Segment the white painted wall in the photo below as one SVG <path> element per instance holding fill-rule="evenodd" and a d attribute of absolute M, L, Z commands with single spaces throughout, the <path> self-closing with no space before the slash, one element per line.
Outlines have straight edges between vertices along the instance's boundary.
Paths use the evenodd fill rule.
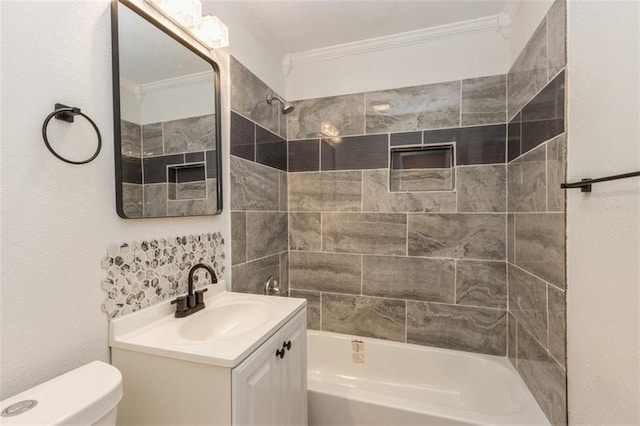
<path fill-rule="evenodd" d="M 118 219 L 115 211 L 113 130 L 111 70 L 110 15 L 108 0 L 72 2 L 60 1 L 32 2 L 0 1 L 1 15 L 2 80 L 1 111 L 1 209 L 2 225 L 0 291 L 1 352 L 0 377 L 2 399 L 92 360 L 108 360 L 107 319 L 100 307 L 105 295 L 99 287 L 105 276 L 100 261 L 110 243 L 204 232 L 222 231 L 230 254 L 229 179 L 224 180 L 224 213 L 220 216 L 133 220 Z M 103 134 L 103 150 L 99 157 L 89 165 L 75 166 L 60 162 L 46 150 L 39 132 L 43 119 L 53 108 L 55 101 L 80 106 L 97 124 Z M 50 138 L 92 152 L 94 140 L 89 128 L 79 120 L 64 133 L 64 123 L 54 123 Z M 223 152 L 228 153 L 229 106 L 228 55 L 219 54 L 216 59 L 223 71 Z M 224 174 L 229 169 L 226 155 L 223 159 Z M 227 265 L 226 280 L 231 267 Z"/>
<path fill-rule="evenodd" d="M 478 33 L 466 34 L 432 40 L 410 45 L 318 62 L 295 64 L 286 78 L 286 99 L 296 100 L 388 89 L 507 73 L 507 41 L 496 31 Z"/>
<path fill-rule="evenodd" d="M 219 17 L 229 28 L 229 35 L 230 43 L 228 49 L 229 53 L 237 59 L 247 68 L 256 75 L 265 83 L 283 97 L 285 93 L 285 80 L 281 65 L 284 55 L 270 40 L 269 35 L 262 32 L 258 24 L 244 22 L 233 12 L 233 8 L 224 1 L 216 1 L 214 2 L 206 2 L 203 6 L 203 13 L 210 13 Z"/>
<path fill-rule="evenodd" d="M 571 424 L 640 424 L 640 178 L 595 184 L 591 195 L 575 190 L 568 191 L 567 233 L 568 325 L 568 394 L 569 419 Z M 640 4 L 636 1 L 568 1 L 568 177 L 570 181 L 640 170 Z"/>
<path fill-rule="evenodd" d="M 507 70 L 510 69 L 529 40 L 552 5 L 555 0 L 520 0 L 517 4 L 517 8 L 511 19 L 511 27 L 512 31 L 509 38 L 507 57 Z"/>
<path fill-rule="evenodd" d="M 215 108 L 214 99 L 213 74 L 210 82 L 199 82 L 177 86 L 174 85 L 145 91 L 141 104 L 141 124 L 147 124 L 200 116 L 212 114 Z"/>

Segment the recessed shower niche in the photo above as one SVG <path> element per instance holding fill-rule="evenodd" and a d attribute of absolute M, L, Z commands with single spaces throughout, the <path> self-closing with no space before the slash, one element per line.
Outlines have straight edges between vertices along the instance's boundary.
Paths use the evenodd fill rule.
<path fill-rule="evenodd" d="M 156 21 L 134 2 L 122 0 L 112 3 L 112 22 L 115 148 L 117 213 L 123 218 L 146 218 L 219 214 L 222 210 L 220 139 L 220 95 L 218 66 L 212 59 Z"/>
<path fill-rule="evenodd" d="M 389 187 L 391 192 L 424 191 L 450 191 L 455 189 L 455 174 L 454 143 L 439 145 L 391 148 L 391 164 L 389 178 Z"/>

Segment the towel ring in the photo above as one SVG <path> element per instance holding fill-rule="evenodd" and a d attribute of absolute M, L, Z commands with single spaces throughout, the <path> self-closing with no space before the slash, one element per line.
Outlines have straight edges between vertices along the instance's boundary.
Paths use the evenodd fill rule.
<path fill-rule="evenodd" d="M 85 114 L 81 112 L 80 108 L 67 106 L 62 104 L 55 104 L 55 110 L 45 118 L 42 128 L 42 134 L 44 142 L 49 151 L 57 158 L 65 162 L 72 164 L 79 165 L 88 163 L 92 161 L 99 155 L 102 145 L 101 135 L 99 129 L 92 119 Z M 54 118 L 72 123 L 75 115 L 79 115 L 85 118 L 92 126 L 97 134 L 98 142 L 96 151 L 91 157 L 86 160 L 80 161 L 74 161 L 63 157 L 56 152 L 50 145 L 47 134 L 47 128 L 51 119 Z"/>

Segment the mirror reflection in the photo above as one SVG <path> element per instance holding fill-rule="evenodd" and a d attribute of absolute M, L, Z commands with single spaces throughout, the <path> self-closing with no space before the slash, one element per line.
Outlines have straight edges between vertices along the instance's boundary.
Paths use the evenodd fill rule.
<path fill-rule="evenodd" d="M 113 34 L 118 57 L 113 63 L 120 65 L 114 71 L 119 87 L 115 101 L 116 109 L 116 150 L 118 214 L 124 218 L 143 218 L 219 214 L 221 210 L 221 185 L 219 171 L 219 118 L 215 108 L 219 103 L 217 65 L 184 43 L 174 38 L 145 18 L 144 14 L 118 2 L 115 17 L 118 32 Z"/>

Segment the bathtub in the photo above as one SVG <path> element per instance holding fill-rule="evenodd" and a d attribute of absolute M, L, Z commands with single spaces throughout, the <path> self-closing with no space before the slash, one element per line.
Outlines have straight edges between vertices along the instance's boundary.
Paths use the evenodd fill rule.
<path fill-rule="evenodd" d="M 308 331 L 308 405 L 310 426 L 331 425 L 542 425 L 550 424 L 507 358 L 358 337 L 326 332 Z"/>

